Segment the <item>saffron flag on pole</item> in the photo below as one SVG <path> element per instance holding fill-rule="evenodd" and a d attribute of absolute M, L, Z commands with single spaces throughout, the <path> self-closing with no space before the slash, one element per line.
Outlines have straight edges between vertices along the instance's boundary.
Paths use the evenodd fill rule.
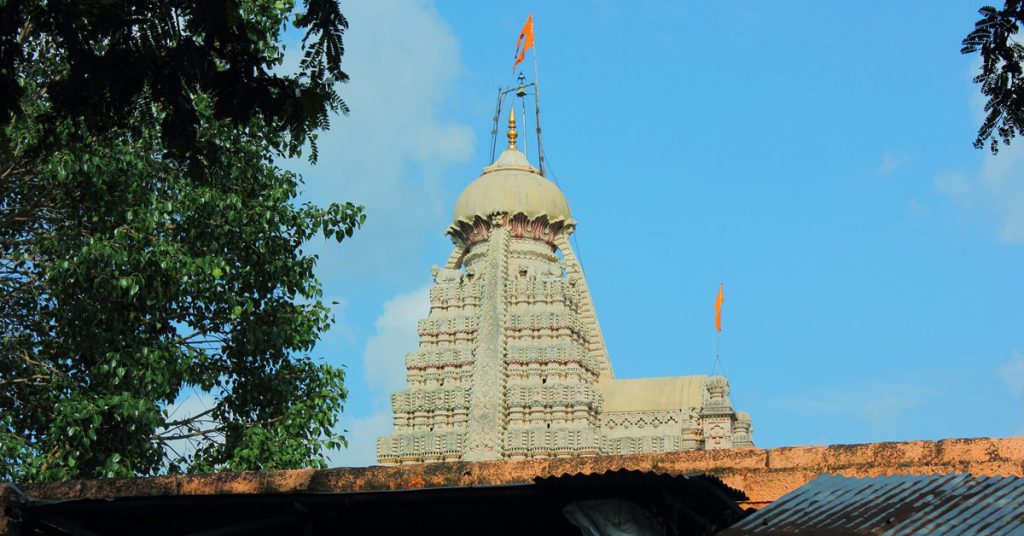
<path fill-rule="evenodd" d="M 534 46 L 534 39 L 532 15 L 531 13 L 526 21 L 517 41 L 517 45 L 515 54 L 516 58 L 513 65 L 513 71 L 525 58 L 525 54 L 528 49 Z"/>
<path fill-rule="evenodd" d="M 720 283 L 720 287 L 719 292 L 717 298 L 715 302 L 715 325 L 718 332 L 721 332 L 721 311 L 722 305 L 724 301 L 723 284 Z"/>

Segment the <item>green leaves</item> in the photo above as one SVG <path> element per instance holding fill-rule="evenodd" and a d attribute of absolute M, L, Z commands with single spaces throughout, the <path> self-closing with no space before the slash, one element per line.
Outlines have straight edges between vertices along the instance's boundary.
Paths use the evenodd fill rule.
<path fill-rule="evenodd" d="M 341 17 L 328 3 L 310 1 L 306 27 L 322 50 L 312 52 L 309 69 L 320 69 L 326 78 L 315 83 L 267 74 L 267 66 L 279 61 L 279 32 L 293 6 L 290 1 L 105 3 L 99 12 L 94 1 L 66 4 L 71 21 L 52 9 L 56 4 L 28 0 L 0 5 L 5 21 L 33 22 L 0 80 L 13 74 L 21 98 L 8 111 L 0 138 L 0 395 L 0 480 L 26 481 L 323 465 L 323 450 L 344 441 L 332 431 L 346 396 L 341 372 L 306 355 L 332 321 L 314 273 L 315 258 L 302 254 L 301 245 L 315 235 L 347 239 L 366 221 L 361 207 L 348 203 L 320 206 L 295 204 L 302 178 L 273 164 L 275 155 L 288 153 L 325 123 L 307 120 L 330 108 L 326 76 L 340 77 Z M 207 410 L 172 414 L 164 409 L 195 388 L 210 398 Z M 281 93 L 304 88 L 326 95 L 319 109 L 279 111 L 299 102 Z M 182 31 L 160 18 L 177 12 Z M 91 59 L 88 66 L 72 58 L 76 53 Z M 116 57 L 122 62 L 116 71 L 108 62 Z"/>
<path fill-rule="evenodd" d="M 974 82 L 980 85 L 981 92 L 988 98 L 985 107 L 986 116 L 980 128 L 974 146 L 981 149 L 988 142 L 992 153 L 997 154 L 1000 141 L 1007 145 L 1015 136 L 1024 135 L 1024 46 L 1015 40 L 1024 21 L 1024 0 L 1006 0 L 1002 10 L 987 5 L 978 11 L 983 17 L 977 21 L 974 29 L 962 42 L 961 54 L 980 53 L 982 61 L 980 73 L 974 78 Z"/>
<path fill-rule="evenodd" d="M 282 37 L 295 1 L 167 0 L 139 2 L 120 0 L 78 0 L 71 2 L 12 0 L 0 4 L 0 119 L 0 124 L 26 112 L 38 95 L 47 94 L 50 108 L 37 119 L 45 137 L 63 135 L 62 117 L 79 118 L 92 134 L 134 128 L 138 119 L 157 121 L 162 147 L 178 158 L 191 160 L 194 169 L 217 148 L 200 140 L 204 114 L 242 124 L 260 117 L 267 132 L 288 138 L 282 147 L 294 156 L 316 130 L 328 127 L 329 113 L 348 110 L 334 89 L 334 83 L 348 80 L 341 68 L 343 35 L 348 25 L 335 0 L 307 0 L 293 25 L 305 32 L 303 61 L 297 74 L 283 77 L 274 71 L 283 59 Z M 48 76 L 26 81 L 18 75 L 42 57 L 58 60 L 62 76 Z"/>

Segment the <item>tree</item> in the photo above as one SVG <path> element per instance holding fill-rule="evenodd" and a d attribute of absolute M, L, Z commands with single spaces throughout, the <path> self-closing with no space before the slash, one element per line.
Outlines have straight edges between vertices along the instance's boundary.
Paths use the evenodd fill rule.
<path fill-rule="evenodd" d="M 333 320 L 313 270 L 317 258 L 302 251 L 303 244 L 317 234 L 342 241 L 364 222 L 361 206 L 334 203 L 324 207 L 296 203 L 302 178 L 275 165 L 275 159 L 308 151 L 315 162 L 317 131 L 326 127 L 330 112 L 347 111 L 333 84 L 348 79 L 340 68 L 346 22 L 334 0 L 305 0 L 302 13 L 293 17 L 294 2 L 279 0 L 8 0 L 0 4 L 0 318 L 0 480 L 31 481 L 205 471 L 292 468 L 324 465 L 324 450 L 345 443 L 334 427 L 344 399 L 343 372 L 308 355 Z M 276 74 L 283 59 L 282 35 L 289 23 L 306 32 L 298 74 Z M 180 416 L 169 409 L 184 391 L 208 393 L 209 408 Z"/>
<path fill-rule="evenodd" d="M 975 29 L 963 40 L 961 52 L 966 55 L 980 52 L 982 62 L 980 74 L 974 78 L 974 82 L 980 84 L 982 93 L 988 98 L 985 107 L 986 117 L 980 128 L 974 144 L 976 148 L 983 148 L 987 140 L 993 154 L 997 154 L 1000 142 L 1007 145 L 1015 136 L 1024 135 L 1024 46 L 1014 39 L 1024 21 L 1024 0 L 1006 0 L 1002 10 L 987 6 L 980 9 L 981 18 L 975 23 Z"/>

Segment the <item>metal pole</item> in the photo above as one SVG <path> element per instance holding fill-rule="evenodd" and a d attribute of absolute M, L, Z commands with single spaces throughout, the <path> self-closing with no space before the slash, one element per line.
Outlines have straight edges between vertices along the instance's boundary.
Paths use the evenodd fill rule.
<path fill-rule="evenodd" d="M 535 87 L 535 116 L 537 140 L 538 159 L 540 174 L 543 176 L 545 172 L 545 167 L 544 156 L 541 137 L 539 84 L 539 74 L 537 58 L 537 47 L 535 38 L 533 48 L 535 75 L 534 85 Z"/>
<path fill-rule="evenodd" d="M 524 132 L 526 129 L 526 117 L 527 117 L 525 105 L 525 94 L 521 99 L 521 103 L 523 122 Z M 528 136 L 524 135 L 523 140 L 523 154 L 528 156 Z"/>
<path fill-rule="evenodd" d="M 724 371 L 720 359 L 720 341 L 721 335 L 718 331 L 716 339 L 716 352 L 715 359 L 711 375 L 714 376 L 719 375 L 723 375 Z"/>
<path fill-rule="evenodd" d="M 494 162 L 495 158 L 496 144 L 499 120 L 501 111 L 502 95 L 502 88 L 498 87 L 498 92 L 495 115 L 494 115 L 491 135 L 492 135 L 490 156 L 490 160 L 485 165 L 489 165 Z"/>

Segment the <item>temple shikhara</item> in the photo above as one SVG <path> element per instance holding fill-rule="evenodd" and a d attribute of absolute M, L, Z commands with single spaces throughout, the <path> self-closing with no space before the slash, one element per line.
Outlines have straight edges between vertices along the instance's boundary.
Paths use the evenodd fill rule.
<path fill-rule="evenodd" d="M 533 166 L 518 146 L 514 113 L 509 115 L 508 146 L 459 196 L 447 234 L 455 246 L 443 267 L 434 266 L 429 315 L 418 323 L 419 349 L 406 357 L 407 388 L 391 395 L 395 433 L 377 440 L 377 459 L 384 465 L 453 461 L 473 461 L 651 453 L 753 446 L 751 417 L 731 407 L 729 382 L 725 377 L 700 375 L 616 380 L 584 274 L 568 238 L 576 228 L 567 200 L 558 187 Z"/>

